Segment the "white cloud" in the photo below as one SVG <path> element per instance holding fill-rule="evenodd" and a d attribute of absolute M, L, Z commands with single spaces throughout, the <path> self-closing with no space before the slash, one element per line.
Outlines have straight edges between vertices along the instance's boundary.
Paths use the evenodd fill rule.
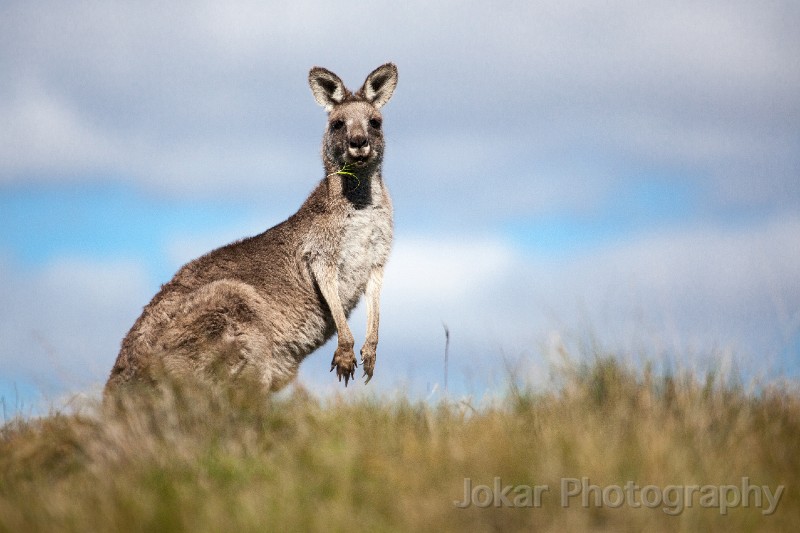
<path fill-rule="evenodd" d="M 603 345 L 624 350 L 643 346 L 646 355 L 656 356 L 666 352 L 683 357 L 729 347 L 752 372 L 758 359 L 778 369 L 780 352 L 790 348 L 800 334 L 800 218 L 788 217 L 745 228 L 709 227 L 645 235 L 635 241 L 624 242 L 565 260 L 540 260 L 498 242 L 421 238 L 399 243 L 391 259 L 385 283 L 383 337 L 393 339 L 391 350 L 402 354 L 404 345 L 428 344 L 430 350 L 418 355 L 424 360 L 441 345 L 442 321 L 448 324 L 458 347 L 480 365 L 487 365 L 501 353 L 535 353 L 553 330 L 582 335 L 594 335 Z"/>
<path fill-rule="evenodd" d="M 0 373 L 5 379 L 32 383 L 50 395 L 65 390 L 73 390 L 100 382 L 106 377 L 116 357 L 121 339 L 146 301 L 148 283 L 142 267 L 128 262 L 96 262 L 83 259 L 62 258 L 54 261 L 44 268 L 26 272 L 9 264 L 0 264 L 0 300 L 3 304 L 0 308 Z"/>
<path fill-rule="evenodd" d="M 490 240 L 469 240 L 461 236 L 451 240 L 447 239 L 437 240 L 423 237 L 400 239 L 392 253 L 392 258 L 387 268 L 386 276 L 391 282 L 387 284 L 387 298 L 392 299 L 393 303 L 413 309 L 420 305 L 429 308 L 439 303 L 454 308 L 459 308 L 470 300 L 470 296 L 488 280 L 508 277 L 515 253 L 509 246 Z"/>
<path fill-rule="evenodd" d="M 113 143 L 89 123 L 74 106 L 33 83 L 18 88 L 14 98 L 0 102 L 0 113 L 3 117 L 3 127 L 0 131 L 0 180 L 29 171 L 65 174 L 111 165 L 118 157 Z"/>

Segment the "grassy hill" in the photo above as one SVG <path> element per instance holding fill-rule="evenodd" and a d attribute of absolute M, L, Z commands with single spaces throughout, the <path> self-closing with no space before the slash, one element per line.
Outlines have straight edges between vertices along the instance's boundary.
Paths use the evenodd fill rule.
<path fill-rule="evenodd" d="M 562 370 L 550 390 L 538 391 L 511 385 L 504 399 L 474 405 L 469 402 L 412 403 L 400 397 L 388 399 L 337 397 L 319 400 L 297 387 L 289 394 L 266 400 L 247 391 L 209 390 L 173 383 L 152 395 L 40 418 L 10 420 L 0 430 L 0 531 L 368 531 L 603 530 L 626 531 L 800 531 L 800 453 L 800 395 L 793 386 L 766 386 L 753 391 L 709 377 L 655 375 L 649 370 L 635 371 L 608 358 Z M 468 507 L 458 507 L 467 492 Z"/>

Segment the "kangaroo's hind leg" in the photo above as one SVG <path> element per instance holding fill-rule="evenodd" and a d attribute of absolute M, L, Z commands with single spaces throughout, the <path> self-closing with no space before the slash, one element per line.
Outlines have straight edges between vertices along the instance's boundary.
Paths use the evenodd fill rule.
<path fill-rule="evenodd" d="M 285 362 L 278 361 L 274 358 L 268 304 L 251 285 L 232 280 L 219 280 L 203 286 L 187 296 L 176 311 L 173 321 L 162 334 L 159 349 L 163 366 L 168 373 L 178 376 L 187 376 L 204 381 L 245 382 L 256 384 L 267 390 L 274 389 L 277 382 L 283 382 L 287 371 Z"/>

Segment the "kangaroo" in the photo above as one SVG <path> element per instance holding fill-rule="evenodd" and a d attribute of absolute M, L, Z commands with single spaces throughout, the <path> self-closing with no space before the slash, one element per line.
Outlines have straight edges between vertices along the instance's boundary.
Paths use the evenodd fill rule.
<path fill-rule="evenodd" d="M 353 336 L 346 320 L 364 293 L 367 301 L 367 333 L 360 354 L 366 383 L 373 377 L 378 339 L 380 290 L 393 236 L 392 204 L 381 174 L 385 146 L 380 109 L 389 101 L 397 85 L 397 66 L 387 63 L 374 70 L 356 93 L 349 91 L 335 73 L 320 67 L 311 68 L 308 79 L 315 101 L 327 110 L 328 119 L 321 146 L 325 176 L 296 213 L 283 222 L 258 235 L 226 245 L 184 265 L 151 300 L 124 339 L 105 388 L 107 394 L 125 384 L 139 382 L 152 383 L 160 373 L 214 380 L 240 379 L 255 382 L 268 391 L 278 391 L 296 376 L 300 362 L 337 332 L 338 342 L 331 364 L 340 381 L 354 379 L 357 365 Z"/>

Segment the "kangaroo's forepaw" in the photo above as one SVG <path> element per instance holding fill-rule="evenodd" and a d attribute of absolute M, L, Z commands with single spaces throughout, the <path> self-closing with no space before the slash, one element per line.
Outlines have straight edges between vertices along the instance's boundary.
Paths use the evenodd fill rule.
<path fill-rule="evenodd" d="M 356 358 L 352 348 L 353 347 L 347 348 L 340 346 L 335 350 L 331 365 L 331 371 L 336 370 L 339 381 L 341 381 L 344 376 L 345 385 L 346 387 L 350 379 L 354 379 L 357 366 Z"/>
<path fill-rule="evenodd" d="M 369 382 L 372 378 L 376 360 L 376 351 L 374 347 L 368 347 L 366 344 L 361 350 L 361 359 L 364 373 L 362 377 L 366 377 L 365 384 Z"/>

